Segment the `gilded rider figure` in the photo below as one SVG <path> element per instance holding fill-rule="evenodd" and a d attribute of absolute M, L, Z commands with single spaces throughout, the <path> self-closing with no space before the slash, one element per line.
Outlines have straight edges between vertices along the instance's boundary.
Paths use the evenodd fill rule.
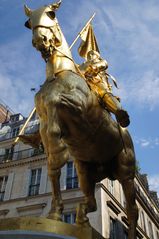
<path fill-rule="evenodd" d="M 82 64 L 79 67 L 80 70 L 84 75 L 88 84 L 93 91 L 97 94 L 101 101 L 107 109 L 107 110 L 115 115 L 118 122 L 122 127 L 126 127 L 128 126 L 130 122 L 128 112 L 123 109 L 122 108 L 119 98 L 113 95 L 112 92 L 112 87 L 109 82 L 108 80 L 109 76 L 106 71 L 108 67 L 108 65 L 107 61 L 101 58 L 99 53 L 94 50 L 92 50 L 87 53 L 87 60 Z"/>

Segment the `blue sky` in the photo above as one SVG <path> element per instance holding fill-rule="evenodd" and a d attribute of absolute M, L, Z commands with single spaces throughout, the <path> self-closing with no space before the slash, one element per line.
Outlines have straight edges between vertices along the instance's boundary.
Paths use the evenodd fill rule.
<path fill-rule="evenodd" d="M 129 129 L 135 145 L 136 157 L 140 164 L 141 172 L 148 174 L 151 189 L 157 190 L 159 195 L 159 27 L 159 0 L 117 0 L 77 0 L 63 0 L 60 8 L 57 12 L 57 17 L 64 33 L 69 44 L 71 44 L 77 34 L 92 14 L 96 11 L 96 16 L 93 22 L 94 30 L 102 56 L 109 62 L 109 73 L 116 77 L 120 89 L 114 93 L 121 97 L 123 107 L 129 112 L 131 119 L 131 123 Z M 31 46 L 31 32 L 23 26 L 26 19 L 23 9 L 23 5 L 25 4 L 34 9 L 42 5 L 53 2 L 46 0 L 1 0 L 0 5 L 0 14 L 1 18 L 0 31 L 0 91 L 1 93 L 0 98 L 4 101 L 16 112 L 20 112 L 24 115 L 27 116 L 34 105 L 34 92 L 29 91 L 33 86 L 38 90 L 40 85 L 45 79 L 45 63 L 38 52 Z M 77 53 L 78 42 L 73 48 L 72 51 L 75 61 L 78 63 L 83 62 Z"/>

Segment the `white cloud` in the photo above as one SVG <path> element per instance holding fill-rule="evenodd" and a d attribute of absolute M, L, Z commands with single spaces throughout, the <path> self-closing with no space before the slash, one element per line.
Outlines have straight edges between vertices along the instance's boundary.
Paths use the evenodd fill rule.
<path fill-rule="evenodd" d="M 154 175 L 148 176 L 148 178 L 150 190 L 155 191 L 158 193 L 158 198 L 159 196 L 159 173 L 158 175 Z"/>
<path fill-rule="evenodd" d="M 135 143 L 139 145 L 143 148 L 151 148 L 152 149 L 159 146 L 159 138 L 154 138 L 148 137 L 150 138 L 135 138 Z"/>
<path fill-rule="evenodd" d="M 141 143 L 141 144 L 142 147 L 146 147 L 150 145 L 150 142 L 145 140 L 144 139 Z"/>
<path fill-rule="evenodd" d="M 159 105 L 159 77 L 155 75 L 156 74 L 152 71 L 148 71 L 150 72 L 146 72 L 142 77 L 137 79 L 138 80 L 131 81 L 129 86 L 127 86 L 128 88 L 127 93 L 128 91 L 128 95 L 127 98 L 139 104 L 140 106 L 149 107 L 150 110 L 152 110 L 157 106 Z"/>

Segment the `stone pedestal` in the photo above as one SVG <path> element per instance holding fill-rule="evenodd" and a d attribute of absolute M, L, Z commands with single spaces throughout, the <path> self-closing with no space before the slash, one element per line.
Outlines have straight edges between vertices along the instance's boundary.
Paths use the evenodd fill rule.
<path fill-rule="evenodd" d="M 63 222 L 55 221 L 50 219 L 39 217 L 22 217 L 20 218 L 11 218 L 1 219 L 0 222 L 0 238 L 3 239 L 57 239 L 104 239 L 96 230 L 91 227 L 87 226 L 81 226 L 68 224 Z"/>
<path fill-rule="evenodd" d="M 74 237 L 62 236 L 64 235 L 59 235 L 52 233 L 41 232 L 31 231 L 16 230 L 13 230 L 9 231 L 0 231 L 0 238 L 3 239 L 78 239 Z"/>

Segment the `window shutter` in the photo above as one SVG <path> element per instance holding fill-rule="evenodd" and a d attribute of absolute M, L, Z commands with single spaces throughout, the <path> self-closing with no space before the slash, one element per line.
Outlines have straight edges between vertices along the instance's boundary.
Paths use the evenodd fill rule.
<path fill-rule="evenodd" d="M 26 169 L 24 173 L 24 179 L 22 189 L 21 197 L 25 197 L 28 196 L 29 187 L 30 181 L 30 169 Z"/>
<path fill-rule="evenodd" d="M 66 170 L 67 172 L 66 168 L 66 164 L 65 164 L 61 171 L 60 184 L 61 190 L 67 189 L 66 188 Z"/>
<path fill-rule="evenodd" d="M 9 200 L 11 196 L 11 192 L 13 183 L 14 176 L 14 172 L 11 172 L 8 177 L 7 184 L 6 185 L 4 197 L 4 201 Z"/>
<path fill-rule="evenodd" d="M 40 184 L 39 194 L 44 194 L 46 191 L 47 177 L 47 168 L 45 164 L 43 167 L 42 165 L 42 170 Z"/>

